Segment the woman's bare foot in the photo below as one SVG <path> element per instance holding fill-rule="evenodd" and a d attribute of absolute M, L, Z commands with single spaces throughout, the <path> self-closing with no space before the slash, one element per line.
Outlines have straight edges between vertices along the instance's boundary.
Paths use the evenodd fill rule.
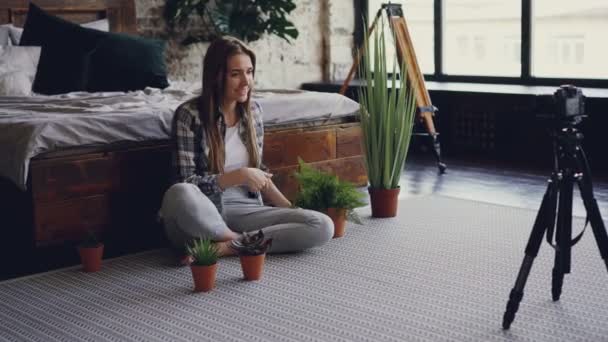
<path fill-rule="evenodd" d="M 234 251 L 230 246 L 232 240 L 228 240 L 230 241 L 217 242 L 215 243 L 218 248 L 218 256 L 220 257 L 236 255 Z"/>
<path fill-rule="evenodd" d="M 239 238 L 240 234 L 231 231 L 231 232 L 222 237 L 222 240 L 215 243 L 218 248 L 218 253 L 220 257 L 226 256 L 230 256 L 235 255 L 235 251 L 230 247 L 232 241 Z"/>

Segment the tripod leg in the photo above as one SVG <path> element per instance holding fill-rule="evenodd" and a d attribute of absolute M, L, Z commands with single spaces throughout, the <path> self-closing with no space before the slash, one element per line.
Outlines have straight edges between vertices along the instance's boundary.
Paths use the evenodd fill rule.
<path fill-rule="evenodd" d="M 361 59 L 364 50 L 361 46 L 356 53 L 354 62 L 350 69 L 346 79 L 341 87 L 339 92 L 341 95 L 345 95 L 349 85 L 357 69 Z M 367 39 L 369 37 L 376 26 L 378 19 L 381 17 L 382 9 L 381 7 L 377 12 L 377 13 L 372 24 L 367 32 Z"/>
<path fill-rule="evenodd" d="M 407 71 L 401 70 L 407 74 L 409 82 L 413 87 L 419 112 L 419 117 L 424 123 L 427 132 L 431 138 L 431 148 L 437 161 L 437 165 L 440 173 L 443 174 L 447 167 L 441 160 L 439 142 L 437 139 L 437 133 L 434 125 L 433 118 L 436 108 L 432 105 L 428 91 L 425 84 L 424 78 L 419 66 L 409 31 L 400 6 L 395 7 L 388 5 L 387 12 L 390 19 L 391 28 L 395 36 L 398 60 L 401 65 L 407 65 Z"/>
<path fill-rule="evenodd" d="M 520 303 L 523 297 L 523 290 L 527 281 L 534 259 L 537 255 L 543 238 L 543 235 L 552 219 L 555 211 L 557 196 L 557 186 L 553 180 L 550 180 L 548 187 L 545 193 L 539 210 L 536 217 L 525 251 L 525 256 L 521 266 L 513 289 L 511 290 L 503 318 L 502 329 L 509 329 L 514 319 Z"/>
<path fill-rule="evenodd" d="M 442 162 L 441 157 L 441 152 L 440 143 L 438 139 L 438 134 L 436 131 L 433 120 L 433 112 L 437 109 L 433 107 L 432 111 L 425 111 L 419 108 L 418 113 L 420 120 L 424 125 L 427 133 L 430 138 L 429 140 L 430 146 L 436 160 L 438 168 L 440 174 L 444 174 L 447 168 L 446 164 Z M 428 110 L 428 108 L 425 109 Z"/>
<path fill-rule="evenodd" d="M 556 242 L 557 246 L 555 256 L 555 261 L 552 276 L 552 297 L 553 301 L 558 301 L 561 295 L 564 276 L 566 273 L 570 273 L 571 251 L 572 221 L 573 178 L 574 176 L 570 170 L 566 170 L 564 177 L 559 190 L 559 201 L 557 213 L 556 238 Z"/>
<path fill-rule="evenodd" d="M 444 174 L 447 168 L 446 164 L 442 162 L 441 158 L 441 154 L 440 143 L 438 139 L 436 132 L 435 134 L 429 134 L 429 135 L 431 139 L 430 141 L 432 145 L 432 149 L 434 156 L 435 156 L 438 168 L 440 174 Z"/>
<path fill-rule="evenodd" d="M 586 209 L 592 230 L 602 258 L 604 261 L 608 271 L 608 235 L 596 200 L 594 197 L 592 186 L 590 180 L 586 179 L 579 179 L 578 183 L 584 205 Z M 584 173 L 583 177 L 588 177 L 589 173 L 588 170 Z"/>

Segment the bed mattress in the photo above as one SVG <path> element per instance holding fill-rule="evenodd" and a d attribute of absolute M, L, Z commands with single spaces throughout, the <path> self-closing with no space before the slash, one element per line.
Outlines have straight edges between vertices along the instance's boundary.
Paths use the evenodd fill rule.
<path fill-rule="evenodd" d="M 33 157 L 90 150 L 104 146 L 162 141 L 169 139 L 173 113 L 179 104 L 198 95 L 199 91 L 195 85 L 174 85 L 164 90 L 152 88 L 133 92 L 90 93 L 80 92 L 50 96 L 14 97 L 0 97 L 0 176 L 9 179 L 25 191 L 27 181 L 29 162 Z M 297 125 L 302 127 L 352 117 L 358 113 L 359 104 L 341 95 L 297 90 L 258 90 L 252 97 L 262 106 L 265 127 L 287 127 Z"/>

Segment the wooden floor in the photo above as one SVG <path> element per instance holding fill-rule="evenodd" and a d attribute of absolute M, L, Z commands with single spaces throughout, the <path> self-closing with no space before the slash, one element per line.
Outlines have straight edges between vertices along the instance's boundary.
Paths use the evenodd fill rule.
<path fill-rule="evenodd" d="M 447 173 L 440 175 L 433 161 L 426 155 L 415 154 L 407 162 L 401 180 L 401 197 L 417 196 L 434 194 L 445 196 L 538 210 L 547 186 L 547 181 L 552 170 L 529 169 L 521 166 L 517 167 L 506 165 L 501 165 L 487 161 L 462 158 L 445 160 L 448 165 Z M 61 250 L 49 251 L 37 257 L 39 262 L 29 269 L 17 267 L 18 272 L 10 272 L 3 269 L 0 275 L 0 280 L 77 264 L 78 257 L 73 249 L 67 250 Z M 606 178 L 597 177 L 594 181 L 594 193 L 599 205 L 601 213 L 605 223 L 608 216 L 608 182 Z M 585 216 L 585 210 L 577 190 L 575 190 L 575 196 L 573 202 L 573 214 L 579 216 Z M 581 227 L 573 227 L 574 232 L 579 231 Z"/>
<path fill-rule="evenodd" d="M 442 175 L 438 174 L 436 165 L 430 158 L 418 156 L 408 159 L 400 183 L 402 191 L 401 196 L 409 196 L 435 194 L 439 195 L 538 210 L 547 187 L 547 181 L 551 175 L 552 169 L 541 170 L 537 168 L 531 168 L 493 163 L 485 161 L 473 161 L 462 158 L 454 160 L 446 160 L 448 171 Z M 603 218 L 607 223 L 608 213 L 608 180 L 605 175 L 592 175 L 594 193 Z M 573 215 L 584 216 L 586 212 L 576 185 L 574 185 Z"/>

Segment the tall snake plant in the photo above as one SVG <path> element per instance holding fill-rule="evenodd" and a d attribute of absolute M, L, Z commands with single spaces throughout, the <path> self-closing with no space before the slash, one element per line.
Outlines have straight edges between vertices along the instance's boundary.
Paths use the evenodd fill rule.
<path fill-rule="evenodd" d="M 394 189 L 398 187 L 402 169 L 404 165 L 411 138 L 416 108 L 414 93 L 412 87 L 407 81 L 407 64 L 403 63 L 400 70 L 396 69 L 397 62 L 393 63 L 392 75 L 388 75 L 387 64 L 387 57 L 391 58 L 396 61 L 396 54 L 392 56 L 387 56 L 385 37 L 386 37 L 384 21 L 378 23 L 373 35 L 368 35 L 366 31 L 360 66 L 360 74 L 366 83 L 359 90 L 360 114 L 363 137 L 365 159 L 368 177 L 371 188 Z"/>

